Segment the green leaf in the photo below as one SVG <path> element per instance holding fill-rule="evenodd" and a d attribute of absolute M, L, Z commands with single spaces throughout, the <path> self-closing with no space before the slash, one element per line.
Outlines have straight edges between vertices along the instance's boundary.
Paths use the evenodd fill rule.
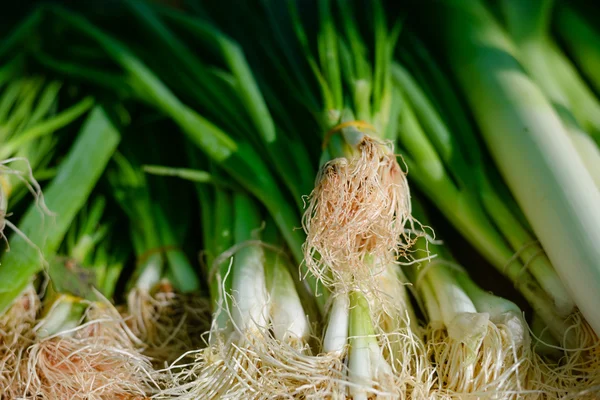
<path fill-rule="evenodd" d="M 37 204 L 32 204 L 23 218 L 19 227 L 23 235 L 13 234 L 10 240 L 10 250 L 3 255 L 0 261 L 0 312 L 4 312 L 25 288 L 34 275 L 44 267 L 44 259 L 52 259 L 74 218 L 86 202 L 117 146 L 121 137 L 101 107 L 97 107 L 92 110 L 77 139 L 60 167 L 57 175 L 45 190 L 44 199 L 46 206 L 55 214 L 51 217 L 43 214 Z"/>

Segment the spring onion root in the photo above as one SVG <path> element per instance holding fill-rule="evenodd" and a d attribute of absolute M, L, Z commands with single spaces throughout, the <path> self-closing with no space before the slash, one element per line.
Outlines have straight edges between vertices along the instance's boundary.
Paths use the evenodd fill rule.
<path fill-rule="evenodd" d="M 50 326 L 55 326 L 54 318 L 58 318 L 61 327 L 70 327 L 69 322 L 77 322 L 72 320 L 73 315 L 65 317 L 64 313 L 56 312 L 68 302 L 78 300 L 60 297 L 46 317 L 37 325 L 38 341 L 28 349 L 28 376 L 26 392 L 30 397 L 55 398 L 86 399 L 142 398 L 155 389 L 155 376 L 149 359 L 141 354 L 139 350 L 142 345 L 127 327 L 115 308 L 107 303 L 94 303 L 87 308 L 83 317 L 85 322 L 66 330 L 58 327 L 54 333 L 48 336 L 40 335 Z M 71 312 L 81 304 L 74 303 Z"/>
<path fill-rule="evenodd" d="M 391 145 L 365 135 L 360 135 L 356 150 L 350 157 L 335 158 L 324 165 L 317 178 L 316 185 L 309 198 L 303 221 L 307 237 L 304 247 L 305 262 L 311 273 L 328 286 L 350 286 L 353 281 L 369 281 L 386 269 L 373 270 L 372 257 L 383 261 L 382 266 L 394 261 L 408 246 L 404 232 L 406 222 L 410 220 L 410 197 L 405 174 L 398 164 Z"/>
<path fill-rule="evenodd" d="M 0 392 L 7 398 L 17 398 L 25 393 L 25 384 L 28 378 L 26 365 L 27 361 L 28 347 L 33 344 L 35 337 L 33 329 L 40 306 L 39 298 L 33 287 L 29 286 L 21 296 L 0 319 Z"/>
<path fill-rule="evenodd" d="M 127 305 L 124 317 L 129 327 L 135 335 L 144 345 L 144 355 L 150 357 L 155 365 L 170 364 L 190 349 L 203 347 L 202 334 L 210 328 L 210 308 L 208 302 L 197 294 L 185 295 L 176 293 L 168 281 L 163 281 L 151 292 L 138 288 L 131 290 L 127 298 Z"/>

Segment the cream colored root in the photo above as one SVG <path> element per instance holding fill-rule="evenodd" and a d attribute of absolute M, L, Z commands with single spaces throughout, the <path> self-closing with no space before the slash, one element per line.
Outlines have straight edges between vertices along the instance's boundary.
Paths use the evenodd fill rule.
<path fill-rule="evenodd" d="M 424 340 L 424 329 L 419 325 L 413 312 L 405 285 L 398 278 L 394 272 L 395 266 L 391 266 L 386 273 L 379 276 L 379 292 L 366 292 L 365 296 L 369 302 L 373 322 L 385 358 L 392 368 L 396 376 L 395 385 L 400 388 L 400 394 L 414 398 L 429 398 L 433 392 L 435 375 L 433 366 L 429 360 Z"/>
<path fill-rule="evenodd" d="M 169 383 L 157 398 L 198 399 L 244 399 L 309 398 L 320 399 L 337 394 L 343 393 L 343 363 L 342 356 L 325 355 L 311 356 L 309 346 L 302 341 L 292 340 L 288 343 L 282 342 L 272 337 L 267 329 L 252 329 L 242 335 L 238 332 L 234 333 L 234 338 L 227 341 L 221 339 L 205 349 L 191 352 L 196 358 L 195 362 L 180 364 L 176 363 L 167 370 L 169 377 L 165 381 Z"/>
<path fill-rule="evenodd" d="M 374 270 L 370 258 L 381 260 L 380 267 L 392 262 L 411 245 L 412 240 L 405 230 L 405 225 L 412 221 L 409 189 L 405 174 L 399 166 L 391 144 L 382 143 L 366 136 L 358 146 L 358 152 L 354 157 L 334 159 L 322 167 L 315 187 L 309 198 L 303 218 L 303 227 L 307 235 L 304 250 L 305 263 L 311 272 L 327 286 L 347 286 L 351 280 L 368 281 L 384 270 Z"/>
<path fill-rule="evenodd" d="M 330 353 L 313 356 L 310 348 L 307 344 L 298 342 L 286 343 L 277 340 L 271 337 L 267 337 L 263 346 L 256 349 L 263 367 L 259 381 L 263 391 L 258 398 L 299 398 L 308 399 L 343 398 L 346 392 L 344 379 L 345 375 L 344 357 L 345 353 Z"/>
<path fill-rule="evenodd" d="M 434 390 L 435 382 L 435 371 L 428 357 L 425 344 L 421 336 L 411 328 L 411 323 L 407 316 L 397 317 L 402 322 L 393 324 L 395 328 L 391 331 L 382 329 L 384 324 L 377 323 L 376 315 L 374 321 L 380 347 L 382 348 L 384 357 L 391 367 L 394 374 L 393 385 L 394 390 L 389 393 L 396 393 L 401 398 L 430 398 Z M 389 320 L 389 316 L 384 317 Z"/>
<path fill-rule="evenodd" d="M 40 306 L 39 298 L 33 287 L 29 287 L 25 292 L 0 319 L 0 399 L 15 399 L 24 392 L 24 383 L 27 379 L 27 348 L 34 342 L 35 334 L 33 329 Z"/>
<path fill-rule="evenodd" d="M 240 340 L 218 340 L 212 345 L 203 349 L 190 352 L 184 359 L 192 355 L 195 359 L 189 363 L 183 364 L 177 362 L 167 369 L 168 379 L 164 379 L 168 385 L 159 393 L 158 398 L 197 399 L 247 399 L 255 398 L 261 389 L 258 384 L 261 371 L 261 363 L 255 348 L 260 345 L 261 335 L 257 332 L 250 333 Z"/>
<path fill-rule="evenodd" d="M 135 334 L 145 345 L 144 354 L 150 357 L 156 365 L 170 364 L 190 349 L 197 349 L 205 346 L 201 335 L 210 329 L 211 318 L 210 305 L 207 300 L 195 295 L 183 295 L 175 293 L 171 285 L 162 282 L 160 286 L 153 294 L 140 289 L 135 289 L 130 292 L 127 299 L 127 323 Z"/>
<path fill-rule="evenodd" d="M 196 358 L 195 362 L 176 364 L 168 369 L 167 387 L 156 397 L 163 399 L 173 398 L 182 399 L 256 399 L 297 398 L 310 399 L 345 398 L 350 383 L 346 379 L 347 369 L 344 362 L 345 353 L 312 355 L 308 346 L 299 342 L 283 343 L 270 336 L 267 330 L 258 331 L 253 329 L 240 338 L 228 341 L 219 341 L 204 349 L 192 352 Z M 393 373 L 384 380 L 371 384 L 380 399 L 393 398 L 429 398 L 433 380 L 433 372 L 427 361 L 424 346 L 414 335 L 402 330 L 390 335 L 380 335 L 379 342 L 389 355 L 392 348 L 401 347 L 406 352 L 400 356 L 395 353 L 388 358 L 391 362 Z"/>
<path fill-rule="evenodd" d="M 140 354 L 138 350 L 140 344 L 111 305 L 91 305 L 87 313 L 87 322 L 72 330 L 40 340 L 29 348 L 28 367 L 29 376 L 26 385 L 25 397 L 44 399 L 79 399 L 83 400 L 142 399 L 154 391 L 156 386 L 154 382 L 155 374 L 148 358 Z"/>
<path fill-rule="evenodd" d="M 289 346 L 269 346 L 270 354 L 260 354 L 263 365 L 263 372 L 259 380 L 263 396 L 258 398 L 345 399 L 351 387 L 359 385 L 348 380 L 348 370 L 345 359 L 350 356 L 347 351 L 326 353 L 313 356 L 308 353 Z M 375 380 L 361 383 L 363 387 L 378 399 L 387 399 L 430 398 L 433 385 L 433 371 L 426 358 L 423 343 L 407 330 L 401 330 L 392 334 L 378 334 L 377 339 L 387 362 L 391 366 L 390 373 L 381 371 Z M 393 349 L 403 348 L 403 354 L 399 354 Z"/>
<path fill-rule="evenodd" d="M 442 398 L 471 399 L 509 399 L 538 398 L 541 393 L 528 387 L 528 378 L 532 364 L 532 356 L 528 340 L 523 341 L 522 338 L 514 338 L 510 329 L 501 324 L 497 325 L 488 320 L 486 332 L 474 354 L 462 343 L 451 339 L 445 329 L 429 328 L 427 347 L 431 356 L 435 363 L 438 380 L 438 395 Z"/>
<path fill-rule="evenodd" d="M 271 396 L 266 398 L 291 398 L 314 399 L 345 398 L 346 391 L 345 372 L 345 365 L 339 353 L 324 354 L 313 356 L 296 353 L 291 353 L 288 360 L 278 356 L 272 360 L 266 359 L 270 364 L 262 377 L 263 386 L 268 388 L 267 392 Z"/>
<path fill-rule="evenodd" d="M 393 374 L 385 380 L 371 383 L 378 390 L 379 394 L 376 398 L 387 399 L 431 399 L 434 393 L 435 378 L 434 368 L 427 357 L 426 348 L 423 341 L 410 327 L 410 322 L 403 323 L 404 327 L 398 328 L 393 332 L 383 333 L 380 329 L 376 329 L 378 342 L 385 359 L 390 366 Z"/>
<path fill-rule="evenodd" d="M 530 386 L 534 389 L 545 393 L 545 399 L 598 399 L 600 395 L 600 341 L 590 326 L 583 318 L 579 312 L 572 316 L 572 324 L 568 333 L 575 336 L 576 342 L 581 344 L 579 349 L 560 349 L 563 353 L 563 357 L 557 361 L 548 359 L 536 354 L 534 359 L 535 367 L 530 378 Z"/>

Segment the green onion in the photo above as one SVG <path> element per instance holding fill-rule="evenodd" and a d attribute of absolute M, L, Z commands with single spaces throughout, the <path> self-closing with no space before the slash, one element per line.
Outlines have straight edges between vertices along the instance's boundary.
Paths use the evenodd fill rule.
<path fill-rule="evenodd" d="M 348 374 L 348 381 L 352 384 L 349 388 L 349 393 L 355 400 L 366 400 L 376 393 L 368 389 L 376 387 L 385 394 L 388 390 L 393 392 L 396 385 L 394 372 L 392 368 L 384 358 L 375 333 L 370 317 L 369 304 L 360 292 L 355 291 L 350 294 L 350 309 L 348 334 L 350 339 Z"/>
<path fill-rule="evenodd" d="M 165 192 L 175 193 L 173 185 L 160 185 L 160 178 L 153 186 L 142 169 L 138 154 L 126 146 L 128 157 L 120 153 L 115 154 L 113 167 L 109 171 L 109 179 L 116 200 L 129 219 L 130 223 L 130 235 L 134 248 L 136 259 L 136 266 L 128 285 L 127 304 L 127 315 L 132 331 L 146 346 L 144 353 L 152 358 L 156 364 L 173 361 L 188 350 L 188 346 L 201 345 L 201 340 L 196 335 L 197 330 L 205 326 L 204 319 L 208 308 L 200 293 L 200 281 L 195 269 L 182 248 L 184 237 L 188 230 L 188 219 L 183 208 L 179 223 L 171 215 Z"/>
<path fill-rule="evenodd" d="M 508 30 L 518 49 L 518 56 L 531 76 L 548 97 L 563 122 L 565 129 L 570 133 L 574 145 L 586 167 L 600 189 L 600 129 L 600 102 L 581 77 L 575 67 L 549 36 L 550 20 L 553 2 L 549 1 L 534 1 L 526 3 L 515 1 L 504 1 L 501 8 L 506 16 Z"/>
<path fill-rule="evenodd" d="M 220 211 L 216 216 L 205 221 L 205 232 L 216 232 L 207 236 L 209 268 L 208 275 L 214 311 L 209 347 L 192 353 L 197 357 L 193 363 L 174 364 L 171 369 L 176 370 L 163 395 L 185 398 L 219 398 L 225 396 L 245 397 L 258 390 L 266 395 L 280 393 L 282 387 L 277 387 L 278 375 L 277 367 L 290 360 L 287 355 L 301 356 L 305 352 L 311 352 L 307 342 L 309 334 L 308 318 L 286 266 L 276 254 L 264 255 L 268 251 L 276 251 L 261 241 L 261 214 L 254 200 L 242 191 L 230 194 L 220 188 L 204 187 L 200 193 L 203 207 L 217 206 Z M 277 231 L 268 220 L 269 225 L 265 234 L 272 241 L 277 235 Z M 273 364 L 266 362 L 270 357 L 278 360 Z M 233 361 L 230 368 L 221 368 Z M 222 248 L 232 243 L 232 247 Z"/>
<path fill-rule="evenodd" d="M 257 196 L 267 208 L 281 229 L 297 262 L 302 260 L 301 248 L 304 234 L 295 229 L 299 222 L 294 209 L 290 205 L 267 166 L 253 148 L 246 142 L 235 142 L 218 127 L 185 105 L 138 59 L 123 45 L 88 22 L 82 17 L 59 8 L 52 8 L 53 14 L 68 23 L 70 27 L 92 39 L 116 62 L 122 67 L 125 73 L 125 82 L 138 97 L 153 105 L 170 116 L 178 124 L 189 139 L 219 164 L 250 192 Z M 60 70 L 81 73 L 85 68 L 76 67 L 66 62 L 47 59 L 41 60 Z M 316 282 L 307 282 L 308 289 L 315 292 Z M 322 295 L 319 300 L 321 308 L 325 299 Z M 110 81 L 114 82 L 123 78 L 106 78 Z M 94 76 L 86 73 L 81 76 Z"/>
<path fill-rule="evenodd" d="M 319 2 L 319 28 L 316 40 L 317 56 L 311 54 L 311 44 L 306 42 L 307 35 L 301 22 L 293 19 L 298 38 L 314 74 L 313 79 L 320 85 L 322 104 L 318 120 L 323 133 L 323 151 L 321 155 L 321 168 L 314 188 L 308 200 L 303 219 L 303 226 L 307 234 L 307 241 L 304 247 L 304 259 L 311 273 L 328 286 L 349 286 L 355 281 L 370 280 L 381 271 L 375 271 L 371 259 L 386 259 L 390 262 L 408 246 L 409 239 L 404 231 L 404 225 L 410 221 L 409 193 L 405 176 L 397 161 L 389 140 L 395 137 L 397 92 L 393 88 L 390 69 L 392 53 L 399 33 L 398 23 L 388 31 L 380 2 L 374 2 L 372 8 L 376 28 L 374 64 L 371 68 L 369 56 L 355 20 L 356 11 L 344 2 L 339 2 L 339 10 L 343 16 L 341 27 L 335 27 L 333 1 Z"/>
<path fill-rule="evenodd" d="M 540 89 L 523 70 L 510 40 L 479 2 L 471 2 L 467 5 L 449 1 L 443 9 L 447 13 L 444 18 L 442 37 L 448 59 L 471 106 L 486 143 L 516 199 L 523 210 L 553 264 L 584 316 L 598 334 L 600 330 L 600 315 L 594 310 L 600 299 L 595 287 L 600 280 L 599 258 L 600 250 L 596 244 L 600 239 L 600 215 L 595 211 L 600 201 L 600 191 L 587 170 L 560 119 Z"/>
<path fill-rule="evenodd" d="M 62 264 L 54 258 L 78 211 L 82 208 L 121 138 L 101 108 L 95 108 L 87 118 L 80 133 L 60 167 L 56 177 L 45 190 L 45 201 L 55 214 L 51 216 L 42 215 L 35 204 L 31 205 L 21 224 L 22 233 L 11 236 L 11 250 L 3 255 L 1 273 L 5 278 L 1 296 L 3 308 L 11 305 L 27 286 L 34 274 L 46 264 L 52 281 L 46 292 L 42 317 L 34 330 L 36 340 L 27 351 L 26 358 L 18 361 L 27 366 L 27 385 L 19 395 L 55 397 L 65 396 L 72 397 L 102 392 L 116 396 L 128 393 L 144 393 L 147 389 L 145 382 L 150 362 L 135 353 L 135 349 L 118 313 L 108 305 L 94 301 L 90 302 L 77 296 L 91 297 L 94 280 L 86 281 L 82 279 L 85 274 L 59 268 Z M 78 258 L 80 262 L 88 261 L 90 252 L 104 234 L 96 225 L 103 208 L 102 203 L 95 203 L 87 222 L 82 224 L 76 241 L 69 233 L 69 255 Z M 88 323 L 80 325 L 84 318 Z M 91 148 L 96 150 L 91 153 L 87 151 Z M 58 361 L 62 367 L 55 367 Z"/>
<path fill-rule="evenodd" d="M 423 90 L 407 70 L 398 64 L 393 67 L 394 77 L 405 99 L 400 117 L 399 143 L 405 154 L 404 159 L 412 173 L 408 176 L 436 205 L 457 228 L 499 271 L 507 276 L 523 294 L 532 306 L 545 320 L 554 336 L 563 340 L 567 331 L 565 320 L 574 312 L 574 302 L 535 239 L 527 223 L 523 221 L 520 211 L 509 196 L 503 193 L 503 185 L 494 178 L 478 145 L 473 131 L 461 110 L 454 110 L 447 105 L 458 101 L 451 88 L 431 58 L 420 48 L 420 55 L 426 75 L 436 81 L 436 93 L 442 93 L 437 98 L 444 108 L 436 109 Z M 463 143 L 470 143 L 468 153 L 463 150 Z"/>
<path fill-rule="evenodd" d="M 409 266 L 406 270 L 418 292 L 427 314 L 428 323 L 427 347 L 433 358 L 441 392 L 454 396 L 491 392 L 509 397 L 516 395 L 516 390 L 528 390 L 527 378 L 532 361 L 529 337 L 526 324 L 518 307 L 512 302 L 485 292 L 474 283 L 443 246 L 428 243 L 426 237 L 422 237 L 415 245 L 421 254 L 430 257 L 415 269 Z M 413 210 L 415 217 L 424 224 L 428 223 L 421 205 L 413 198 Z"/>

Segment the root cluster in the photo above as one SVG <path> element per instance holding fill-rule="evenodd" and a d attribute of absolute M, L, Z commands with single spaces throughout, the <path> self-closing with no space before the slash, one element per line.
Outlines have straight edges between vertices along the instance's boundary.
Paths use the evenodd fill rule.
<path fill-rule="evenodd" d="M 393 152 L 392 146 L 365 136 L 355 155 L 349 158 L 337 158 L 324 165 L 318 175 L 316 185 L 308 200 L 308 204 L 303 217 L 303 227 L 307 234 L 304 250 L 305 262 L 310 271 L 328 286 L 347 285 L 354 278 L 360 281 L 368 280 L 382 272 L 373 268 L 371 258 L 381 260 L 381 266 L 393 261 L 411 245 L 411 239 L 405 232 L 405 224 L 411 220 L 410 194 L 405 174 L 400 167 Z"/>
<path fill-rule="evenodd" d="M 28 349 L 26 394 L 26 398 L 57 399 L 105 400 L 112 399 L 141 399 L 154 390 L 154 375 L 149 359 L 138 352 L 139 345 L 118 314 L 111 306 L 101 304 L 91 306 L 87 313 L 87 322 L 70 331 L 61 333 L 38 341 Z"/>
<path fill-rule="evenodd" d="M 144 354 L 151 358 L 156 366 L 163 366 L 171 363 L 191 349 L 198 349 L 205 346 L 201 335 L 210 329 L 211 320 L 210 305 L 206 299 L 196 295 L 184 295 L 176 293 L 168 283 L 161 283 L 154 293 L 138 289 L 132 290 L 129 294 L 127 300 L 128 305 L 125 317 L 128 325 L 136 336 L 144 345 Z"/>
<path fill-rule="evenodd" d="M 33 329 L 40 306 L 39 298 L 33 288 L 28 288 L 25 292 L 0 319 L 0 399 L 12 399 L 17 398 L 24 392 L 25 382 L 27 378 L 27 371 L 26 364 L 27 350 L 33 343 L 35 339 L 35 334 Z"/>
<path fill-rule="evenodd" d="M 545 399 L 597 399 L 600 392 L 600 341 L 591 327 L 583 318 L 579 312 L 572 316 L 572 324 L 567 335 L 574 335 L 580 347 L 574 349 L 562 348 L 556 349 L 562 356 L 556 360 L 536 354 L 534 358 L 535 366 L 535 374 L 531 378 L 532 386 L 545 394 Z"/>
<path fill-rule="evenodd" d="M 447 330 L 436 327 L 429 327 L 427 345 L 430 356 L 434 363 L 438 379 L 439 395 L 444 398 L 471 398 L 476 399 L 483 398 L 520 399 L 524 396 L 528 398 L 536 398 L 541 394 L 534 389 L 530 388 L 528 381 L 532 366 L 532 357 L 529 341 L 515 336 L 509 327 L 489 321 L 475 348 L 451 337 Z"/>

